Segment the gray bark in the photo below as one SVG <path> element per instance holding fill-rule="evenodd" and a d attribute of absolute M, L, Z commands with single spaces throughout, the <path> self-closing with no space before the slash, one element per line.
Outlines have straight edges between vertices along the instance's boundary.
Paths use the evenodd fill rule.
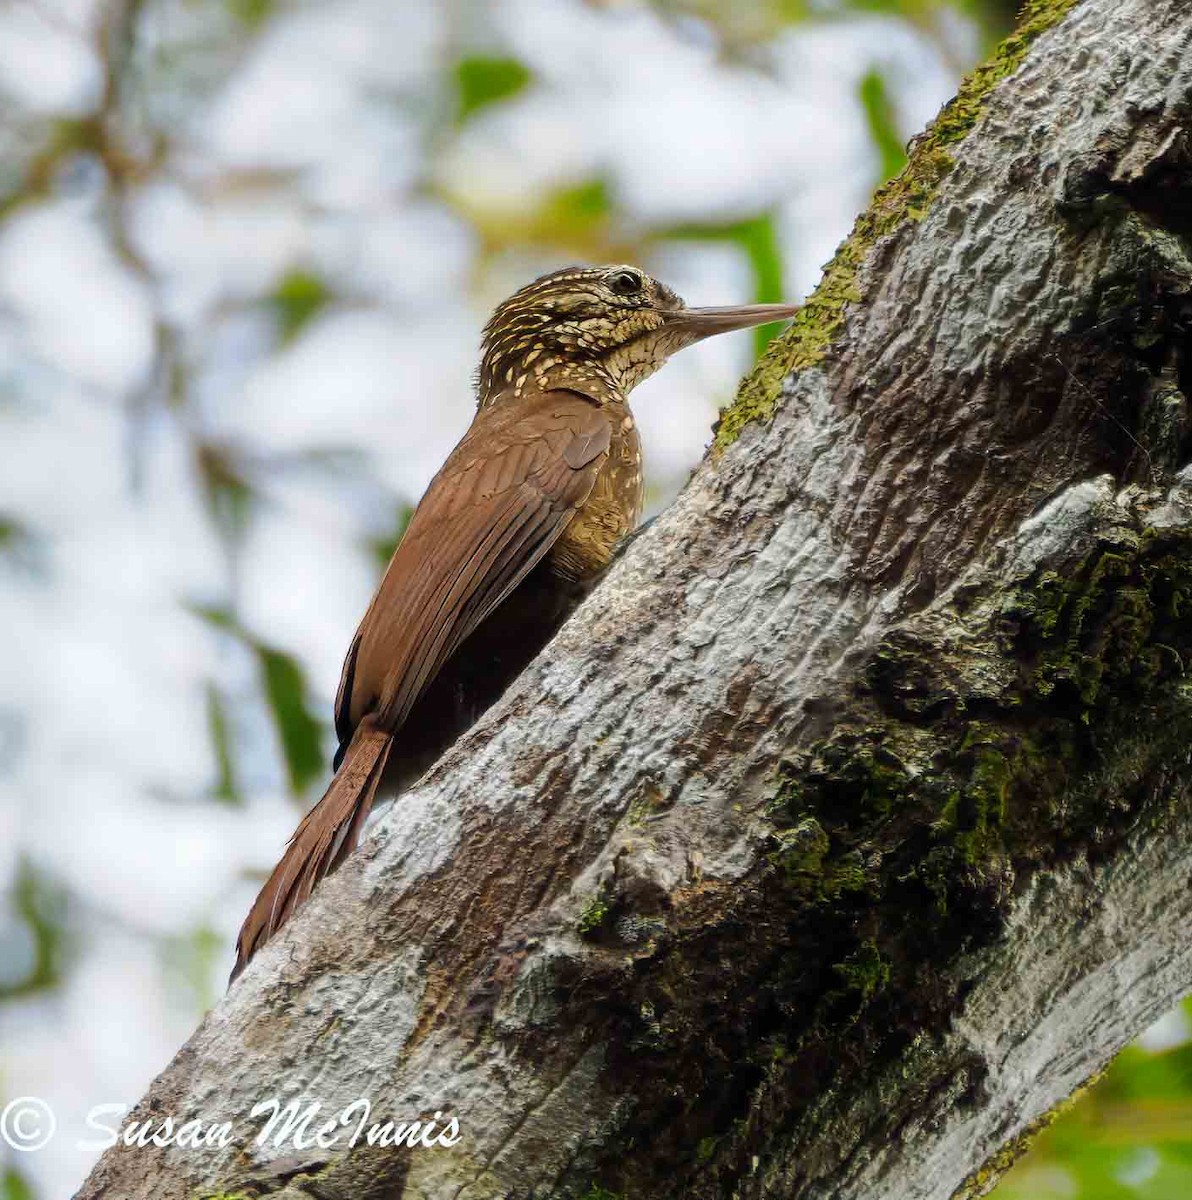
<path fill-rule="evenodd" d="M 1192 652 L 1192 450 L 1187 398 L 1192 307 L 1192 11 L 1180 0 L 1083 0 L 990 92 L 964 140 L 923 140 L 909 170 L 934 174 L 913 208 L 849 243 L 861 261 L 840 324 L 798 326 L 767 376 L 777 411 L 709 461 L 498 706 L 380 821 L 372 837 L 254 964 L 154 1084 L 136 1115 L 235 1121 L 237 1144 L 225 1150 L 114 1148 L 78 1195 L 163 1198 L 215 1194 L 486 1200 L 497 1197 L 944 1197 L 990 1187 L 1014 1142 L 1192 985 L 1191 693 L 1184 667 Z M 462 1134 L 452 1149 L 265 1151 L 252 1146 L 251 1106 L 271 1096 L 321 1101 L 324 1119 L 366 1096 L 377 1120 L 453 1112 Z"/>

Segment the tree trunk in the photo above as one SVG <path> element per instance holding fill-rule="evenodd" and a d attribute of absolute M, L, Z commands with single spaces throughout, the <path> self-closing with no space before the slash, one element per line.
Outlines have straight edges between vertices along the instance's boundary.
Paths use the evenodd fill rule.
<path fill-rule="evenodd" d="M 80 1197 L 494 1198 L 945 1197 L 984 1192 L 1047 1113 L 1192 986 L 1192 681 L 1192 413 L 1192 10 L 1184 0 L 1035 1 L 1021 27 L 917 142 L 907 171 L 877 196 L 794 325 L 723 419 L 711 458 L 495 709 L 386 815 L 371 838 L 258 960 L 153 1085 L 136 1118 L 234 1122 L 227 1149 L 113 1148 L 94 1170 Z M 318 1125 L 365 1097 L 376 1122 L 455 1114 L 460 1136 L 451 1148 L 347 1146 L 356 1119 L 331 1149 L 258 1148 L 250 1108 L 271 1097 L 321 1102 Z"/>

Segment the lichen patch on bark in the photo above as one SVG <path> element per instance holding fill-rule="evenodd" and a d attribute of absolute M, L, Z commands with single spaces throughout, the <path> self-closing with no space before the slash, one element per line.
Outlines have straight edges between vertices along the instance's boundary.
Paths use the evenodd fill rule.
<path fill-rule="evenodd" d="M 964 80 L 958 92 L 923 134 L 914 139 L 909 159 L 900 174 L 881 187 L 824 270 L 821 280 L 786 332 L 772 343 L 762 361 L 742 383 L 734 402 L 721 413 L 716 425 L 714 448 L 721 451 L 734 442 L 747 424 L 770 418 L 781 397 L 783 378 L 818 364 L 843 328 L 848 306 L 862 299 L 860 276 L 863 263 L 879 241 L 895 232 L 902 223 L 920 219 L 954 164 L 953 148 L 971 132 L 982 114 L 987 97 L 998 83 L 1014 73 L 1037 36 L 1058 24 L 1078 0 L 1028 0 L 1015 31 L 1002 42 L 991 57 Z"/>

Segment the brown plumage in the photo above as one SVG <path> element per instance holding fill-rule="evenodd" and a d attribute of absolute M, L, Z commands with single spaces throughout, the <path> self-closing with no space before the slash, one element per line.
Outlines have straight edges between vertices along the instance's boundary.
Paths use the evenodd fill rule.
<path fill-rule="evenodd" d="M 379 788 L 398 790 L 413 781 L 506 687 L 545 643 L 611 561 L 617 546 L 640 517 L 643 491 L 640 446 L 626 396 L 673 352 L 712 333 L 785 318 L 795 311 L 783 305 L 689 310 L 673 292 L 633 267 L 571 268 L 538 279 L 499 307 L 484 332 L 476 417 L 419 504 L 348 650 L 336 703 L 335 724 L 340 743 L 334 778 L 322 799 L 305 816 L 241 927 L 232 979 L 356 844 Z"/>

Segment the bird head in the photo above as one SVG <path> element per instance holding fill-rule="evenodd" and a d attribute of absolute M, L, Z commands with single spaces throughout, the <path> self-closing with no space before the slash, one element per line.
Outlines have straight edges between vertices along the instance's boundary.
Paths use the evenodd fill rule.
<path fill-rule="evenodd" d="M 503 394 L 566 387 L 593 395 L 598 400 L 624 395 L 661 366 L 673 353 L 710 335 L 790 318 L 798 309 L 787 305 L 751 305 L 711 308 L 689 308 L 674 291 L 634 266 L 617 265 L 604 267 L 571 267 L 543 276 L 523 288 L 498 307 L 485 327 L 477 384 L 481 407 Z"/>

